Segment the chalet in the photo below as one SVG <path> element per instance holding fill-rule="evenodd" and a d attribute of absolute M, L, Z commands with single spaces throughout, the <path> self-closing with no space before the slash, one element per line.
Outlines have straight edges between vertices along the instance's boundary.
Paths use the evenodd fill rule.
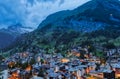
<path fill-rule="evenodd" d="M 48 74 L 47 79 L 59 79 L 60 75 L 57 73 L 52 72 Z"/>
<path fill-rule="evenodd" d="M 105 79 L 115 79 L 115 72 L 111 70 L 107 70 L 103 72 L 104 78 Z"/>

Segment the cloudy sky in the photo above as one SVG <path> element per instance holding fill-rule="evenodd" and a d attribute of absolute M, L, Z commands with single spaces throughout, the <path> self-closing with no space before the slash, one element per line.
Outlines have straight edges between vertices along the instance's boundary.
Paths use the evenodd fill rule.
<path fill-rule="evenodd" d="M 0 0 L 0 28 L 6 27 L 13 24 L 20 23 L 24 25 L 24 26 L 36 28 L 40 23 L 43 20 L 49 15 L 58 11 L 65 10 L 71 10 L 83 4 L 88 1 L 90 0 Z"/>

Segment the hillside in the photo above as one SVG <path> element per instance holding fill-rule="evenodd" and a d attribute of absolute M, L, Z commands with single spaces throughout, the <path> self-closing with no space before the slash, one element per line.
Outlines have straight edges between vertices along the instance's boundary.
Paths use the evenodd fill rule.
<path fill-rule="evenodd" d="M 59 27 L 57 26 L 61 27 L 59 26 L 68 27 L 79 31 L 86 32 L 93 31 L 98 29 L 102 29 L 105 27 L 103 26 L 119 25 L 120 19 L 120 8 L 119 10 L 120 6 L 120 1 L 116 0 L 103 0 L 105 1 L 97 0 L 94 0 L 90 1 L 83 5 L 79 7 L 74 10 L 70 11 L 64 11 L 58 12 L 47 17 L 46 20 L 45 20 L 39 25 L 38 29 L 51 24 L 52 26 L 56 26 Z"/>
<path fill-rule="evenodd" d="M 15 41 L 15 39 L 19 36 L 24 33 L 29 32 L 29 28 L 30 30 L 31 28 L 24 27 L 20 24 L 19 23 L 14 25 L 8 26 L 8 28 L 6 28 L 0 29 L 0 49 L 1 49 L 5 48 L 11 44 L 12 44 L 13 41 Z"/>
<path fill-rule="evenodd" d="M 68 49 L 77 45 L 84 45 L 82 46 L 89 45 L 98 45 L 103 46 L 106 44 L 111 43 L 117 46 L 120 46 L 119 42 L 120 24 L 119 25 L 120 19 L 120 1 L 116 0 L 92 0 L 81 6 L 73 10 L 69 11 L 64 11 L 58 12 L 47 17 L 46 20 L 43 21 L 36 30 L 30 33 L 22 35 L 22 36 L 18 38 L 16 42 L 9 48 L 8 48 L 5 50 L 12 49 L 12 52 L 24 51 L 27 50 L 37 52 L 38 48 L 43 48 L 47 50 L 51 48 L 54 48 L 58 50 L 56 51 L 64 51 Z"/>
<path fill-rule="evenodd" d="M 0 33 L 0 48 L 3 48 L 10 44 L 10 41 L 11 43 L 14 39 L 14 36 L 11 35 L 7 33 L 1 32 Z"/>

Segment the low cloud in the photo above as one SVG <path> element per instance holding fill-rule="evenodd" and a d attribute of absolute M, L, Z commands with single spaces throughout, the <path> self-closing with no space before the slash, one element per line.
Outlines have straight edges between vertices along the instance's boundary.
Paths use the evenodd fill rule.
<path fill-rule="evenodd" d="M 49 15 L 56 12 L 63 10 L 69 10 L 67 9 L 71 10 L 75 8 L 88 1 L 90 0 L 6 0 L 2 1 L 2 0 L 0 2 L 0 25 L 1 27 L 5 27 L 9 25 L 11 25 L 17 23 L 21 23 L 25 26 L 27 26 L 31 27 L 36 28 L 40 23 L 41 22 Z"/>

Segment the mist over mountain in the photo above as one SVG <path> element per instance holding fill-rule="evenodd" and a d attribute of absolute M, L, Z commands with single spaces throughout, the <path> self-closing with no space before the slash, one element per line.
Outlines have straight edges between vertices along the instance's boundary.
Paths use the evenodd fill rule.
<path fill-rule="evenodd" d="M 64 10 L 68 10 L 73 9 L 84 3 L 88 1 L 89 0 L 3 0 L 5 1 L 0 1 L 0 26 L 1 26 L 0 28 L 5 28 L 11 25 L 18 24 L 16 23 L 20 23 L 24 26 L 28 27 L 32 27 L 34 31 L 34 29 L 38 26 L 40 22 L 44 20 L 47 16 L 53 13 Z"/>
<path fill-rule="evenodd" d="M 17 37 L 24 33 L 32 31 L 36 28 L 39 24 L 40 23 L 49 15 L 55 12 L 63 10 L 72 9 L 73 9 L 82 4 L 88 1 L 89 0 L 83 1 L 85 0 L 78 0 L 72 1 L 74 0 L 69 0 L 69 3 L 68 0 L 10 0 L 12 1 L 8 0 L 4 0 L 6 1 L 0 1 L 0 12 L 1 10 L 0 15 L 0 37 L 1 39 L 0 44 L 0 48 L 3 48 L 7 46 L 12 43 L 15 39 Z M 72 4 L 74 3 L 74 5 L 70 5 Z"/>
<path fill-rule="evenodd" d="M 120 44 L 118 43 L 119 39 L 120 27 L 120 5 L 120 1 L 118 0 L 92 0 L 77 8 L 73 10 L 66 10 L 55 13 L 49 16 L 41 23 L 40 23 L 38 28 L 34 31 L 30 33 L 22 35 L 22 36 L 18 38 L 16 42 L 11 46 L 13 49 L 13 51 L 17 51 L 30 50 L 36 50 L 36 48 L 50 48 L 54 47 L 59 49 L 59 47 L 64 46 L 67 48 L 68 48 L 75 45 L 80 45 L 85 42 L 88 42 L 88 44 L 96 44 L 103 45 L 109 43 L 107 42 L 113 43 L 117 46 L 119 46 Z M 9 49 L 11 49 L 10 47 Z"/>

